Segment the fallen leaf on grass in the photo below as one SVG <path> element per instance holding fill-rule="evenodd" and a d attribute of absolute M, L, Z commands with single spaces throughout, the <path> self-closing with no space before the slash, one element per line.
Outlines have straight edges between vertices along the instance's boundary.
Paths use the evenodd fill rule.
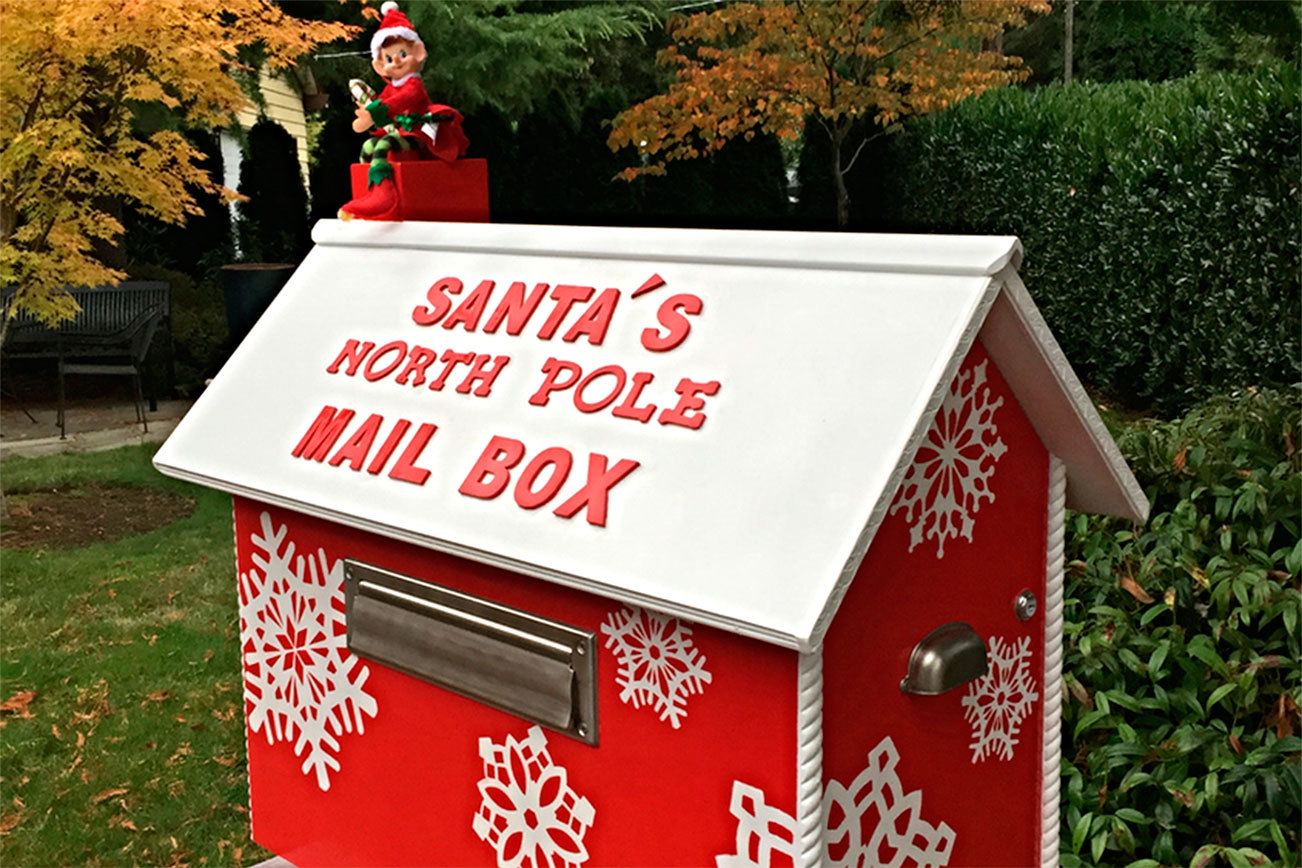
<path fill-rule="evenodd" d="M 0 714 L 13 714 L 22 718 L 29 718 L 33 716 L 28 707 L 37 695 L 35 691 L 28 690 L 16 692 L 0 704 Z"/>
<path fill-rule="evenodd" d="M 192 754 L 192 749 L 188 743 L 182 743 L 165 763 L 169 768 L 184 760 L 184 758 Z"/>
<path fill-rule="evenodd" d="M 167 690 L 160 690 L 149 693 L 146 697 L 146 702 L 161 702 L 171 697 L 171 691 Z"/>
<path fill-rule="evenodd" d="M 212 660 L 215 654 L 214 649 L 209 649 L 204 652 L 203 657 L 204 662 L 208 662 Z"/>
<path fill-rule="evenodd" d="M 13 831 L 26 818 L 27 814 L 24 810 L 17 811 L 0 814 L 0 836 L 6 835 Z"/>
<path fill-rule="evenodd" d="M 51 724 L 50 730 L 52 734 L 56 740 L 61 740 L 61 732 L 56 724 Z"/>
<path fill-rule="evenodd" d="M 129 789 L 120 787 L 107 789 L 93 796 L 91 800 L 92 804 L 99 804 L 113 797 L 126 794 Z"/>
<path fill-rule="evenodd" d="M 1133 578 L 1128 575 L 1121 576 L 1119 584 L 1125 590 L 1133 597 L 1140 602 L 1146 604 L 1151 604 L 1154 600 Z"/>
<path fill-rule="evenodd" d="M 239 760 L 238 757 L 232 756 L 217 756 L 212 759 L 217 764 L 228 768 L 233 767 L 238 764 Z"/>
<path fill-rule="evenodd" d="M 129 831 L 139 831 L 134 822 L 128 818 L 120 816 L 116 816 L 110 820 L 108 824 L 110 828 L 122 828 Z"/>
<path fill-rule="evenodd" d="M 79 731 L 77 732 L 76 745 L 77 748 L 81 748 L 84 747 L 86 741 L 86 737 L 84 733 Z"/>

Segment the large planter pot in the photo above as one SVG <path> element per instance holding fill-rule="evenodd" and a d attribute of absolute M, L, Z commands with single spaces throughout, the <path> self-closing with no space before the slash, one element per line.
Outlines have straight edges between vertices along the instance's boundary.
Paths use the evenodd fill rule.
<path fill-rule="evenodd" d="M 221 270 L 221 281 L 231 341 L 233 346 L 240 343 L 290 277 L 296 266 L 284 263 L 238 263 L 223 266 Z"/>

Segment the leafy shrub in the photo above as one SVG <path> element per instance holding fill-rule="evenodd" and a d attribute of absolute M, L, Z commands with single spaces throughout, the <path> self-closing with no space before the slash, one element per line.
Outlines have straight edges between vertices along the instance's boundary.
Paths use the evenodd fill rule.
<path fill-rule="evenodd" d="M 308 220 L 308 202 L 298 159 L 296 139 L 279 124 L 264 119 L 253 125 L 248 132 L 245 156 L 241 162 L 239 192 L 249 198 L 236 206 L 239 216 L 237 226 L 241 258 L 245 261 L 281 262 L 298 263 L 310 247 Z"/>
<path fill-rule="evenodd" d="M 1207 402 L 1176 422 L 1134 424 L 1120 431 L 1119 443 L 1154 504 L 1146 528 L 1076 514 L 1068 525 L 1064 729 L 1063 863 L 1211 864 L 1298 864 L 1298 809 L 1302 801 L 1302 738 L 1298 737 L 1302 666 L 1299 630 L 1302 500 L 1302 419 L 1295 393 L 1249 391 Z"/>
<path fill-rule="evenodd" d="M 1159 85 L 1139 82 L 994 91 L 913 124 L 872 156 L 878 170 L 854 192 L 861 205 L 874 209 L 869 221 L 880 228 L 935 232 L 1016 234 L 1026 245 L 1025 279 L 1072 361 L 1086 380 L 1131 404 L 1181 410 L 1210 394 L 1249 384 L 1286 385 L 1299 381 L 1302 321 L 1298 277 L 1302 264 L 1302 121 L 1298 109 L 1302 77 L 1295 67 L 1271 67 L 1255 75 L 1199 75 Z"/>
<path fill-rule="evenodd" d="M 159 266 L 138 264 L 130 268 L 131 279 L 166 281 L 171 287 L 171 332 L 175 388 L 183 394 L 195 393 L 201 389 L 205 379 L 212 377 L 224 362 L 229 352 L 227 345 L 228 331 L 221 288 L 213 281 L 197 282 L 184 273 Z M 156 369 L 165 363 L 165 336 L 160 333 L 150 351 L 151 365 Z"/>

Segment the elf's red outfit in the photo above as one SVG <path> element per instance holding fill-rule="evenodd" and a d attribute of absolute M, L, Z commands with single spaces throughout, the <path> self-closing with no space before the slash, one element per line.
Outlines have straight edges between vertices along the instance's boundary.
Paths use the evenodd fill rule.
<path fill-rule="evenodd" d="M 379 137 L 385 134 L 383 127 L 394 122 L 400 116 L 417 118 L 426 114 L 449 116 L 437 122 L 437 132 L 433 141 L 422 129 L 423 123 L 418 123 L 409 132 L 399 123 L 398 132 L 420 147 L 425 154 L 449 161 L 455 160 L 464 155 L 469 143 L 462 129 L 462 115 L 453 108 L 440 104 L 432 104 L 419 75 L 411 74 L 398 81 L 387 83 L 376 99 L 366 106 L 373 116 L 376 126 L 371 135 Z"/>

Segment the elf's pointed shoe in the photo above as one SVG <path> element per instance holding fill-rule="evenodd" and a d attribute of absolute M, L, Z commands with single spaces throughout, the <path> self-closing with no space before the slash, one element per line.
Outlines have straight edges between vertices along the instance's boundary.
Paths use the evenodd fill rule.
<path fill-rule="evenodd" d="M 364 195 L 348 202 L 340 209 L 337 216 L 342 220 L 358 219 L 369 220 L 398 220 L 400 200 L 395 181 L 391 178 L 386 178 L 370 187 Z"/>

